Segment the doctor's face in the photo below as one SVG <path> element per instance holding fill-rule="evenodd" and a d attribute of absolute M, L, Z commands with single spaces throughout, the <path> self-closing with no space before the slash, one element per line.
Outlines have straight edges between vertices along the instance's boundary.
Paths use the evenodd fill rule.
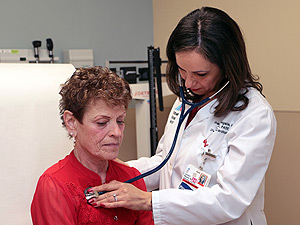
<path fill-rule="evenodd" d="M 206 59 L 203 55 L 199 53 L 194 50 L 186 50 L 188 51 L 183 51 L 175 53 L 177 65 L 178 65 L 179 71 L 183 80 L 185 80 L 185 87 L 190 90 L 195 94 L 199 95 L 203 95 L 203 99 L 208 97 L 212 95 L 219 89 L 218 85 L 221 79 L 221 73 L 219 67 L 215 64 L 212 63 Z"/>
<path fill-rule="evenodd" d="M 88 105 L 83 117 L 82 123 L 76 120 L 76 132 L 77 132 L 75 149 L 79 154 L 84 155 L 91 159 L 108 160 L 115 159 L 118 155 L 120 146 L 122 142 L 123 138 L 123 132 L 125 127 L 124 120 L 126 115 L 126 111 L 123 105 L 112 107 L 108 105 L 102 100 L 97 99 L 92 102 L 92 103 Z"/>

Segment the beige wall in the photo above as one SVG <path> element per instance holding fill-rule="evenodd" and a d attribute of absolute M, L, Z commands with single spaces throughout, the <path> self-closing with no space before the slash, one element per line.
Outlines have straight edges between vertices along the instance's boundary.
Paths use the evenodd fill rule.
<path fill-rule="evenodd" d="M 300 118 L 300 88 L 297 87 L 300 82 L 300 36 L 300 27 L 299 23 L 300 19 L 300 1 L 290 0 L 253 0 L 249 1 L 237 0 L 153 0 L 154 36 L 154 47 L 160 47 L 162 59 L 166 59 L 165 53 L 166 43 L 171 32 L 182 17 L 194 9 L 204 6 L 211 6 L 219 8 L 227 12 L 240 26 L 245 36 L 249 59 L 253 73 L 259 75 L 264 86 L 264 93 L 274 109 L 278 124 L 278 131 L 274 151 L 266 178 L 266 198 L 265 207 L 268 223 L 272 225 L 299 224 L 300 216 L 299 210 L 300 206 L 300 136 L 299 132 Z"/>
<path fill-rule="evenodd" d="M 171 32 L 182 17 L 194 9 L 204 6 L 212 6 L 217 7 L 227 12 L 240 26 L 244 34 L 251 66 L 254 74 L 260 75 L 262 83 L 266 85 L 264 92 L 272 106 L 277 110 L 300 111 L 300 103 L 299 99 L 300 93 L 298 86 L 300 78 L 300 38 L 300 27 L 299 23 L 300 19 L 300 1 L 292 0 L 252 0 L 250 1 L 240 0 L 153 0 L 154 36 L 154 45 L 161 48 L 162 59 L 166 59 L 165 54 L 165 49 L 168 38 Z"/>
<path fill-rule="evenodd" d="M 300 206 L 300 151 L 300 136 L 299 132 L 300 118 L 300 113 L 274 111 L 277 119 L 277 134 L 274 151 L 272 156 L 270 165 L 266 177 L 265 211 L 270 225 L 294 225 L 299 224 L 300 216 L 299 212 Z"/>

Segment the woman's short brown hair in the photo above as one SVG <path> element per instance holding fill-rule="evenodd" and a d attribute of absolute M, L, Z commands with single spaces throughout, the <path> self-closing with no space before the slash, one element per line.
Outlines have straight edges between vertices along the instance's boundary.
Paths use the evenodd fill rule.
<path fill-rule="evenodd" d="M 65 83 L 61 85 L 61 89 L 59 93 L 62 97 L 59 103 L 60 114 L 62 121 L 63 126 L 65 126 L 63 118 L 64 111 L 67 110 L 71 111 L 76 119 L 81 123 L 84 114 L 87 107 L 93 100 L 100 99 L 106 102 L 108 105 L 113 106 L 123 105 L 127 109 L 130 102 L 132 98 L 130 88 L 128 82 L 111 71 L 107 68 L 96 66 L 98 67 L 82 68 L 77 69 L 73 74 Z"/>

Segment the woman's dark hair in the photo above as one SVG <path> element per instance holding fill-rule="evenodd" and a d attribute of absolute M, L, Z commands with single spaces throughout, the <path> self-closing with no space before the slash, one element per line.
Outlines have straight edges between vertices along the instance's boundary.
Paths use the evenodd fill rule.
<path fill-rule="evenodd" d="M 76 119 L 80 122 L 82 122 L 83 116 L 86 110 L 88 105 L 93 103 L 94 100 L 100 99 L 106 102 L 110 106 L 114 106 L 123 105 L 126 110 L 128 105 L 132 98 L 131 95 L 130 87 L 127 81 L 120 77 L 116 74 L 106 68 L 98 67 L 91 67 L 89 68 L 81 68 L 77 69 L 69 79 L 63 84 L 59 93 L 62 97 L 59 104 L 60 114 L 62 121 L 63 126 L 65 126 L 63 118 L 64 111 L 67 110 L 71 111 Z"/>
<path fill-rule="evenodd" d="M 247 107 L 249 100 L 246 96 L 248 87 L 255 87 L 261 94 L 263 87 L 258 81 L 258 77 L 252 74 L 247 57 L 245 44 L 243 36 L 236 22 L 224 12 L 218 9 L 209 7 L 204 7 L 193 11 L 181 19 L 176 27 L 173 31 L 169 39 L 167 46 L 167 52 L 168 62 L 166 76 L 169 87 L 175 95 L 180 96 L 178 74 L 178 66 L 176 62 L 175 53 L 178 52 L 193 50 L 200 53 L 209 61 L 219 67 L 223 78 L 220 87 L 228 80 L 230 81 L 226 88 L 217 96 L 219 103 L 216 107 L 215 112 L 215 116 L 221 116 L 231 111 L 241 111 Z M 200 96 L 191 95 L 183 85 L 186 98 L 192 100 Z M 242 104 L 235 105 L 238 101 Z"/>

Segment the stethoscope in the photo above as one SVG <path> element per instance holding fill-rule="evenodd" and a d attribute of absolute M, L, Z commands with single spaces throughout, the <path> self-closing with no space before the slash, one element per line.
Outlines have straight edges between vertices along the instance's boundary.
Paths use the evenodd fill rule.
<path fill-rule="evenodd" d="M 180 73 L 178 73 L 179 86 L 180 90 L 180 96 L 182 100 L 181 112 L 180 114 L 178 123 L 174 137 L 171 147 L 167 155 L 163 161 L 155 168 L 149 171 L 139 175 L 124 182 L 125 183 L 131 183 L 143 178 L 144 178 L 158 171 L 167 163 L 171 156 L 175 148 L 176 143 L 178 138 L 179 131 L 183 122 L 189 113 L 195 108 L 203 105 L 212 99 L 218 94 L 228 85 L 229 81 L 228 81 L 215 93 L 209 97 L 208 97 L 204 99 L 199 102 L 195 103 L 188 101 L 185 97 L 182 84 L 181 77 Z M 93 192 L 91 193 L 87 191 L 90 187 L 84 191 L 87 201 L 91 199 L 91 198 L 95 198 L 102 194 L 107 193 L 105 192 Z M 186 104 L 187 105 L 191 106 L 190 107 L 185 113 L 185 108 Z"/>

